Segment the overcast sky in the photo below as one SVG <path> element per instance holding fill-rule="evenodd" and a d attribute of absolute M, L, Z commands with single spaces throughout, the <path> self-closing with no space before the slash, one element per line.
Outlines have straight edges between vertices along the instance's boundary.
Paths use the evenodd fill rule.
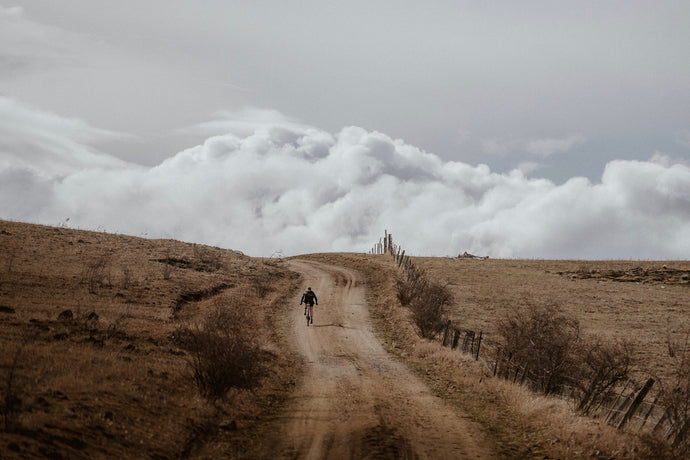
<path fill-rule="evenodd" d="M 445 1 L 256 2 L 165 0 L 107 2 L 95 0 L 0 1 L 0 218 L 71 226 L 216 244 L 256 255 L 368 249 L 387 228 L 403 246 L 421 255 L 455 255 L 467 251 L 499 257 L 690 259 L 690 84 L 690 3 L 663 1 L 579 1 L 575 2 Z"/>

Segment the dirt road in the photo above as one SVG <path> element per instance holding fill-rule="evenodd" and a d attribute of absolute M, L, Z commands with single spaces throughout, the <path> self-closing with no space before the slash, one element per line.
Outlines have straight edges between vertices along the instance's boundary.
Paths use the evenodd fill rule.
<path fill-rule="evenodd" d="M 294 339 L 306 362 L 306 373 L 296 393 L 294 402 L 284 416 L 281 453 L 282 458 L 316 459 L 379 458 L 493 458 L 492 452 L 477 426 L 429 392 L 427 387 L 403 365 L 386 353 L 372 331 L 365 302 L 364 287 L 357 273 L 346 269 L 310 261 L 292 260 L 291 268 L 303 274 L 305 279 L 304 290 L 308 285 L 317 293 L 319 305 L 314 307 L 314 324 L 307 327 L 302 308 L 296 307 L 292 316 Z"/>

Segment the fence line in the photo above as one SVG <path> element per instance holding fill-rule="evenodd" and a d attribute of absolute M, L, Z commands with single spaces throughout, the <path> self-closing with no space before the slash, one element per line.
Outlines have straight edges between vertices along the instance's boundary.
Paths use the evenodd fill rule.
<path fill-rule="evenodd" d="M 399 251 L 400 248 L 393 242 L 392 235 L 386 230 L 384 230 L 384 237 L 379 239 L 379 242 L 374 245 L 368 252 L 370 254 L 374 254 L 378 255 L 387 254 L 395 255 L 396 251 Z"/>
<path fill-rule="evenodd" d="M 639 432 L 645 431 L 659 436 L 676 444 L 683 441 L 687 430 L 690 426 L 688 422 L 682 427 L 675 426 L 671 423 L 668 409 L 658 404 L 662 391 L 657 391 L 651 402 L 649 400 L 655 380 L 649 377 L 643 385 L 628 379 L 622 389 L 618 386 L 619 394 L 610 389 L 606 394 L 598 396 L 593 408 L 589 403 L 582 412 L 594 418 L 604 418 L 606 423 L 621 429 L 625 428 Z M 443 333 L 437 336 L 442 346 L 470 355 L 481 364 L 487 374 L 502 378 L 528 387 L 539 392 L 538 384 L 531 379 L 528 367 L 510 361 L 510 357 L 502 356 L 502 348 L 500 343 L 489 338 L 483 332 L 466 329 L 449 319 L 446 323 Z M 399 245 L 394 244 L 392 235 L 385 229 L 383 238 L 370 250 L 369 254 L 390 254 L 394 259 L 399 269 L 406 273 L 410 271 L 417 274 L 421 273 L 412 260 Z M 578 403 L 582 401 L 584 395 L 576 387 L 565 387 L 560 396 Z M 462 257 L 477 257 L 465 253 Z"/>

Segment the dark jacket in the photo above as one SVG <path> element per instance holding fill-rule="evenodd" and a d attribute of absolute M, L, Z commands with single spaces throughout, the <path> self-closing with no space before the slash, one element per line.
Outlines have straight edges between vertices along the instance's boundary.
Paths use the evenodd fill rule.
<path fill-rule="evenodd" d="M 300 306 L 303 302 L 304 303 L 313 305 L 314 304 L 318 305 L 318 301 L 316 295 L 313 291 L 309 290 L 308 290 L 303 293 L 300 303 Z"/>

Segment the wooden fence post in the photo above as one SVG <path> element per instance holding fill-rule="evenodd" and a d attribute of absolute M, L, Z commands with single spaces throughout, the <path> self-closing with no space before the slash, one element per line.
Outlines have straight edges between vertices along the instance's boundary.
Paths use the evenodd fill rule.
<path fill-rule="evenodd" d="M 456 328 L 455 330 L 454 328 L 454 335 L 452 343 L 451 349 L 456 349 L 458 346 L 459 339 L 461 334 L 460 330 Z"/>
<path fill-rule="evenodd" d="M 480 333 L 477 344 L 476 355 L 476 360 L 480 359 L 479 358 L 479 353 L 482 339 L 483 331 L 480 331 Z"/>
<path fill-rule="evenodd" d="M 463 351 L 468 352 L 466 351 L 472 352 L 471 344 L 473 344 L 474 340 L 474 335 L 475 335 L 474 331 L 466 331 L 466 334 L 463 343 Z"/>

